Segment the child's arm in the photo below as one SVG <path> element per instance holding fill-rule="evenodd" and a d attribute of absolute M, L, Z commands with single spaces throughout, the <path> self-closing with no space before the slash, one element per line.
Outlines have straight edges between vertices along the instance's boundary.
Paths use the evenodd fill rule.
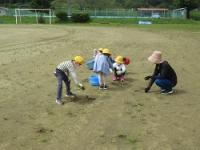
<path fill-rule="evenodd" d="M 113 70 L 113 64 L 110 57 L 107 58 L 109 59 L 107 59 L 109 64 L 109 68 Z"/>
<path fill-rule="evenodd" d="M 122 73 L 125 73 L 126 72 L 126 68 L 124 64 L 122 64 L 122 69 L 121 67 Z"/>

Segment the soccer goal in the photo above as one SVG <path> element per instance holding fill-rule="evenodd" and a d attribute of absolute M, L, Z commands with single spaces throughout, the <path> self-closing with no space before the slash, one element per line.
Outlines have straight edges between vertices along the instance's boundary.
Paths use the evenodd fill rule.
<path fill-rule="evenodd" d="M 186 17 L 187 10 L 184 8 L 178 8 L 180 9 L 176 9 L 172 11 L 172 18 L 180 18 L 185 19 Z"/>
<path fill-rule="evenodd" d="M 38 24 L 41 23 L 45 23 L 46 21 L 46 19 L 49 24 L 53 23 L 52 22 L 52 10 L 50 9 L 15 9 L 16 24 L 22 23 L 27 21 L 28 22 L 34 21 L 33 22 Z"/>

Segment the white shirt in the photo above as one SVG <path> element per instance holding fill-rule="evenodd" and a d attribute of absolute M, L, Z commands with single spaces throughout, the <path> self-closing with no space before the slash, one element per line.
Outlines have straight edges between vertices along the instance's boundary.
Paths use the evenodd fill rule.
<path fill-rule="evenodd" d="M 123 74 L 124 72 L 125 74 L 126 68 L 124 64 L 120 64 L 114 63 L 113 66 L 113 68 L 116 68 L 117 72 L 115 72 L 119 75 Z"/>

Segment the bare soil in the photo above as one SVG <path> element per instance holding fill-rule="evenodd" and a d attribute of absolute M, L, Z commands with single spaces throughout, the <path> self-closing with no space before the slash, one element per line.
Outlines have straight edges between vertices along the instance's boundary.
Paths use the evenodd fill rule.
<path fill-rule="evenodd" d="M 199 65 L 200 55 L 200 31 L 196 32 L 185 30 L 147 28 L 127 27 L 103 27 L 51 25 L 0 25 L 0 32 L 0 134 L 0 150 L 200 150 L 200 91 L 200 69 Z M 102 47 L 109 48 L 112 52 L 114 57 L 118 55 L 127 56 L 131 58 L 131 64 L 127 66 L 127 73 L 126 80 L 122 88 L 118 82 L 113 83 L 109 76 L 109 83 L 110 89 L 105 91 L 101 91 L 89 84 L 87 79 L 93 73 L 87 69 L 85 65 L 79 68 L 77 72 L 79 79 L 86 86 L 86 91 L 81 91 L 72 82 L 72 92 L 76 93 L 78 97 L 74 99 L 63 98 L 65 104 L 61 106 L 55 104 L 56 90 L 56 79 L 53 74 L 53 72 L 57 64 L 76 55 L 81 55 L 87 60 L 92 57 L 92 49 Z M 155 50 L 161 50 L 163 53 L 163 58 L 169 62 L 177 72 L 178 78 L 178 84 L 173 95 L 161 95 L 158 88 L 154 85 L 149 93 L 143 93 L 146 83 L 143 78 L 152 73 L 154 66 L 147 61 L 147 57 Z M 65 86 L 62 92 L 64 96 Z"/>

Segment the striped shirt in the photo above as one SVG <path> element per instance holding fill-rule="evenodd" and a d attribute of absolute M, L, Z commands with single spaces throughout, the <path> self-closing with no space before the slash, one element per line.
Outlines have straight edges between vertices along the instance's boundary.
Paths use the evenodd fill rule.
<path fill-rule="evenodd" d="M 65 61 L 59 64 L 56 68 L 66 73 L 66 74 L 68 77 L 70 73 L 72 77 L 75 83 L 75 84 L 79 84 L 79 83 L 76 73 L 75 67 L 73 61 L 69 60 L 70 61 Z"/>

